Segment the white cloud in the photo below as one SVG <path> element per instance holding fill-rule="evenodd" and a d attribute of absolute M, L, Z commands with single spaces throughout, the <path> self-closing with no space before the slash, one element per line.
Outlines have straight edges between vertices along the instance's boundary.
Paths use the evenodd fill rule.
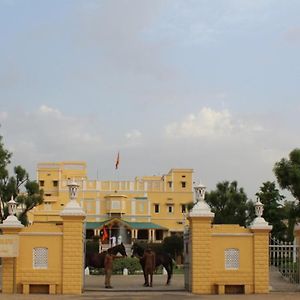
<path fill-rule="evenodd" d="M 261 125 L 256 123 L 253 121 L 247 121 L 239 119 L 235 119 L 228 110 L 224 109 L 219 111 L 214 110 L 208 107 L 203 107 L 198 114 L 191 114 L 184 118 L 184 120 L 180 122 L 174 122 L 166 126 L 165 131 L 166 135 L 171 138 L 195 138 L 200 137 L 215 138 L 226 137 L 248 133 L 247 134 L 262 132 L 264 129 Z"/>
<path fill-rule="evenodd" d="M 136 129 L 133 129 L 133 130 L 125 134 L 126 139 L 130 140 L 139 139 L 141 136 L 142 135 L 140 131 Z"/>
<path fill-rule="evenodd" d="M 131 147 L 140 146 L 142 142 L 142 133 L 137 129 L 133 129 L 125 134 L 126 141 L 124 146 L 127 147 Z"/>
<path fill-rule="evenodd" d="M 39 109 L 39 112 L 43 114 L 55 115 L 60 117 L 61 116 L 62 116 L 61 112 L 57 109 L 53 108 L 50 107 L 45 105 L 41 105 Z"/>
<path fill-rule="evenodd" d="M 191 114 L 185 118 L 182 122 L 175 122 L 170 124 L 166 126 L 166 132 L 167 136 L 180 138 L 181 137 L 207 137 L 216 135 L 221 136 L 229 134 L 233 128 L 232 119 L 230 113 L 226 110 L 219 111 L 215 111 L 210 108 L 205 107 L 197 114 Z"/>

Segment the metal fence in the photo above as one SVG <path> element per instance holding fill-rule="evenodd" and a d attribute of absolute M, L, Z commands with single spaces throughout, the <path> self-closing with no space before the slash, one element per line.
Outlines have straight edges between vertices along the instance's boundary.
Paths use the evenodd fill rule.
<path fill-rule="evenodd" d="M 274 238 L 270 237 L 269 250 L 269 265 L 277 268 L 284 278 L 288 279 L 288 281 L 292 283 L 299 284 L 300 282 L 300 261 L 299 256 L 300 246 L 296 244 L 296 241 L 292 242 L 285 242 L 277 240 Z"/>

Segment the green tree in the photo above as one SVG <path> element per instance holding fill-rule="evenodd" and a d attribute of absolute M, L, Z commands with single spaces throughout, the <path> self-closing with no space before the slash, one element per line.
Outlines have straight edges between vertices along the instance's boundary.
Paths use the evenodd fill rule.
<path fill-rule="evenodd" d="M 163 249 L 168 253 L 171 254 L 172 258 L 176 260 L 177 256 L 179 256 L 183 254 L 183 238 L 182 236 L 174 235 L 172 236 L 171 236 L 164 238 L 162 245 L 163 245 Z"/>
<path fill-rule="evenodd" d="M 268 182 L 263 183 L 256 195 L 260 200 L 264 206 L 263 216 L 266 221 L 273 226 L 271 233 L 276 238 L 281 240 L 286 239 L 287 235 L 287 226 L 282 222 L 285 218 L 285 211 L 283 207 L 283 200 L 285 197 L 281 195 L 274 182 L 266 181 Z"/>
<path fill-rule="evenodd" d="M 286 239 L 289 241 L 293 241 L 294 239 L 294 228 L 297 221 L 298 211 L 299 207 L 296 205 L 295 201 L 285 201 L 283 208 L 284 212 L 285 218 L 287 221 L 287 234 Z"/>
<path fill-rule="evenodd" d="M 25 169 L 20 166 L 14 167 L 14 171 L 12 176 L 9 175 L 8 167 L 11 162 L 11 158 L 12 154 L 4 147 L 3 141 L 3 137 L 0 136 L 0 202 L 0 221 L 2 222 L 7 217 L 8 213 L 8 209 L 7 204 L 10 199 L 13 196 L 18 205 L 18 211 L 17 216 L 23 225 L 28 225 L 28 211 L 35 207 L 43 202 L 43 191 L 39 189 L 38 182 L 29 180 L 29 176 Z"/>
<path fill-rule="evenodd" d="M 247 196 L 242 188 L 238 188 L 238 183 L 234 181 L 230 183 L 227 181 L 217 183 L 216 190 L 211 191 L 206 193 L 205 200 L 211 208 L 212 212 L 216 213 L 213 222 L 216 224 L 238 224 L 242 226 L 246 226 L 252 221 L 254 208 L 253 203 L 247 199 Z"/>
<path fill-rule="evenodd" d="M 296 199 L 300 201 L 300 149 L 295 149 L 289 153 L 289 159 L 283 158 L 278 162 L 276 162 L 273 170 L 274 172 L 280 187 L 283 189 L 287 189 Z"/>
<path fill-rule="evenodd" d="M 293 203 L 285 203 L 286 218 L 288 221 L 288 236 L 289 240 L 292 240 L 293 230 L 292 226 L 299 220 L 300 216 L 300 149 L 296 148 L 289 153 L 289 159 L 283 158 L 278 162 L 275 163 L 273 170 L 277 179 L 279 186 L 283 189 L 288 190 L 297 201 Z"/>

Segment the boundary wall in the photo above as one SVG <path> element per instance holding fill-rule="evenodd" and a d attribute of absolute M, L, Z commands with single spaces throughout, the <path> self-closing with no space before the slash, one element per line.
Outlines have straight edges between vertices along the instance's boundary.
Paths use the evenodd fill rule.
<path fill-rule="evenodd" d="M 186 289 L 193 293 L 198 294 L 253 293 L 269 293 L 269 233 L 272 228 L 262 217 L 263 209 L 263 205 L 257 200 L 255 207 L 256 217 L 248 229 L 237 225 L 211 225 L 215 214 L 211 212 L 209 205 L 204 201 L 205 190 L 204 186 L 195 187 L 196 203 L 188 215 L 189 225 L 185 231 L 184 247 L 186 255 L 186 260 L 185 265 L 189 267 L 186 271 L 185 285 Z"/>
<path fill-rule="evenodd" d="M 8 254 L 7 257 L 2 257 L 2 293 L 26 293 L 73 294 L 81 294 L 83 289 L 84 275 L 84 259 L 83 255 L 84 251 L 84 226 L 85 214 L 76 200 L 78 185 L 73 181 L 68 184 L 69 188 L 70 200 L 60 214 L 61 220 L 58 224 L 50 223 L 35 223 L 25 228 L 18 220 L 15 215 L 16 203 L 13 199 L 8 203 L 10 214 L 0 227 L 4 238 L 11 237 L 19 249 L 11 252 L 16 254 Z"/>

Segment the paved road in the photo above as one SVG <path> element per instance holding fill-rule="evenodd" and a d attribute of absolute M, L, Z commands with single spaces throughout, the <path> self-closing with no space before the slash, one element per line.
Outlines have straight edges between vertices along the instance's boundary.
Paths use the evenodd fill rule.
<path fill-rule="evenodd" d="M 249 300 L 300 300 L 300 286 L 298 284 L 297 288 L 293 285 L 294 290 L 298 290 L 299 292 L 272 292 L 268 294 L 258 295 L 194 295 L 183 290 L 184 282 L 183 275 L 173 275 L 171 286 L 165 286 L 166 279 L 166 275 L 154 275 L 154 288 L 143 287 L 143 278 L 141 275 L 137 276 L 120 276 L 114 275 L 112 278 L 114 289 L 108 290 L 103 288 L 104 276 L 86 276 L 85 292 L 80 296 L 72 295 L 14 295 L 0 294 L 0 300 L 151 300 L 155 299 L 172 300 Z M 284 282 L 278 273 L 275 273 L 271 275 L 272 290 L 276 290 L 276 286 L 282 290 L 291 288 L 290 284 Z"/>
<path fill-rule="evenodd" d="M 154 275 L 153 280 L 153 288 L 143 286 L 144 281 L 144 277 L 141 275 L 130 275 L 126 276 L 120 275 L 113 275 L 111 281 L 114 289 L 111 291 L 140 291 L 144 292 L 163 291 L 184 291 L 184 276 L 174 274 L 171 281 L 171 284 L 167 286 L 166 283 L 167 279 L 167 275 Z M 107 292 L 108 290 L 104 288 L 104 276 L 97 276 L 89 275 L 85 277 L 85 291 L 91 292 L 92 291 L 100 291 Z"/>
<path fill-rule="evenodd" d="M 0 294 L 0 300 L 154 300 L 152 299 L 161 300 L 159 299 L 168 300 L 299 300 L 300 296 L 299 293 L 271 293 L 263 295 L 194 295 L 184 292 L 171 292 L 165 291 L 167 292 L 87 292 L 80 296 L 64 295 L 10 295 Z"/>

